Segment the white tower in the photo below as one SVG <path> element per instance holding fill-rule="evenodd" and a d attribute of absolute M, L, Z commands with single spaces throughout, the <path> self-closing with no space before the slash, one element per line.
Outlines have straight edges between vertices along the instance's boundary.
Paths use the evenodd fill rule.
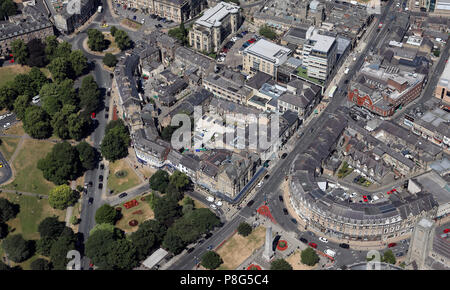
<path fill-rule="evenodd" d="M 266 227 L 266 231 L 265 248 L 263 254 L 263 258 L 267 261 L 269 262 L 272 258 L 274 254 L 273 252 L 272 237 L 272 228 L 270 225 Z"/>

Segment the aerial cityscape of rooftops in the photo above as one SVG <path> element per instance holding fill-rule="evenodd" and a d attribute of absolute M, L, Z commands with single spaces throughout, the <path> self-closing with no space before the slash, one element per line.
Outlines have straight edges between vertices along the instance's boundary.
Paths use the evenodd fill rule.
<path fill-rule="evenodd" d="M 450 69 L 449 58 L 450 0 L 148 0 L 0 0 L 0 232 L 0 270 L 446 270 L 450 270 Z"/>

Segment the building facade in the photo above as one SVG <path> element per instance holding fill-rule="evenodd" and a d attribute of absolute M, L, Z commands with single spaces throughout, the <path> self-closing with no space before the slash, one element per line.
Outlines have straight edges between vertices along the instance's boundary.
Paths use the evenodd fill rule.
<path fill-rule="evenodd" d="M 232 4 L 233 3 L 220 2 L 220 3 L 204 12 L 203 16 L 198 19 L 194 24 L 192 29 L 189 32 L 189 42 L 192 48 L 200 51 L 209 52 L 216 52 L 219 50 L 222 43 L 230 34 L 236 33 L 240 26 L 242 21 L 241 19 L 239 6 Z"/>

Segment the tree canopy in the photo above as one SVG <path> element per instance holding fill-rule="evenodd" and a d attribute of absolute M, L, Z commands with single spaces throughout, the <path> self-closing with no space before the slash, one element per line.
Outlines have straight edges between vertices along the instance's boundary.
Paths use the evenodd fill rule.
<path fill-rule="evenodd" d="M 150 177 L 149 181 L 151 189 L 156 190 L 162 193 L 165 193 L 169 182 L 169 174 L 165 171 L 160 169 Z"/>
<path fill-rule="evenodd" d="M 394 254 L 393 254 L 392 250 L 387 250 L 387 251 L 383 253 L 382 261 L 386 263 L 394 264 L 396 263 L 396 259 Z"/>
<path fill-rule="evenodd" d="M 57 217 L 53 216 L 54 217 L 48 217 L 41 221 L 38 227 L 38 231 L 40 234 L 41 238 L 56 238 L 60 236 L 63 231 L 65 227 L 65 222 L 61 221 L 59 221 Z"/>
<path fill-rule="evenodd" d="M 306 265 L 311 266 L 313 266 L 319 262 L 319 258 L 316 252 L 316 251 L 309 247 L 307 248 L 301 252 L 301 262 Z"/>
<path fill-rule="evenodd" d="M 75 204 L 79 197 L 79 196 L 76 191 L 72 190 L 68 185 L 64 184 L 54 188 L 50 191 L 48 199 L 50 204 L 53 208 L 62 210 L 68 208 L 66 207 L 71 206 Z"/>
<path fill-rule="evenodd" d="M 27 60 L 27 65 L 31 67 L 43 67 L 47 65 L 48 61 L 45 50 L 45 43 L 43 43 L 41 39 L 35 38 L 30 40 L 27 44 L 28 56 L 29 56 Z"/>
<path fill-rule="evenodd" d="M 128 154 L 128 147 L 131 141 L 130 136 L 128 129 L 125 125 L 121 119 L 109 122 L 105 130 L 105 135 L 100 146 L 101 152 L 104 157 L 108 160 L 113 162 L 122 158 L 126 157 Z"/>
<path fill-rule="evenodd" d="M 52 151 L 47 154 L 45 158 L 39 160 L 37 167 L 43 172 L 44 178 L 58 185 L 65 184 L 69 180 L 74 180 L 79 177 L 82 172 L 82 166 L 79 157 L 77 149 L 69 143 L 64 141 L 55 145 L 52 149 Z"/>
<path fill-rule="evenodd" d="M 52 266 L 50 262 L 45 259 L 41 258 L 39 258 L 31 262 L 30 266 L 31 270 L 36 270 L 40 271 L 45 270 L 51 270 L 52 268 Z"/>
<path fill-rule="evenodd" d="M 19 263 L 25 261 L 33 255 L 35 250 L 32 242 L 26 240 L 19 234 L 15 235 L 11 235 L 4 239 L 2 243 L 3 248 L 7 254 L 9 259 L 15 262 Z"/>
<path fill-rule="evenodd" d="M 79 98 L 80 102 L 80 106 L 89 113 L 95 112 L 99 108 L 100 104 L 100 92 L 97 84 L 94 79 L 92 75 L 88 75 L 82 79 L 82 83 L 78 93 Z"/>
<path fill-rule="evenodd" d="M 245 237 L 249 235 L 252 231 L 252 229 L 251 225 L 245 222 L 243 222 L 238 226 L 237 230 L 239 234 Z"/>
<path fill-rule="evenodd" d="M 220 255 L 213 251 L 208 251 L 202 256 L 201 261 L 201 265 L 207 269 L 213 270 L 214 269 L 218 268 L 223 262 L 223 261 L 220 256 Z"/>
<path fill-rule="evenodd" d="M 176 170 L 169 178 L 169 182 L 174 185 L 179 190 L 183 190 L 188 186 L 190 182 L 189 178 L 186 174 Z"/>
<path fill-rule="evenodd" d="M 4 198 L 0 197 L 0 222 L 7 222 L 7 221 L 16 217 L 20 210 L 20 206 L 17 204 L 15 204 Z"/>
<path fill-rule="evenodd" d="M 119 216 L 119 214 L 117 210 L 113 207 L 108 204 L 105 204 L 98 208 L 95 214 L 95 220 L 97 224 L 108 223 L 114 225 L 117 220 Z"/>
<path fill-rule="evenodd" d="M 107 43 L 102 32 L 96 29 L 88 29 L 87 33 L 88 35 L 88 45 L 91 50 L 96 51 L 102 51 L 106 49 L 107 47 Z"/>
<path fill-rule="evenodd" d="M 81 164 L 85 171 L 86 170 L 90 170 L 95 169 L 98 158 L 98 154 L 95 148 L 90 145 L 85 141 L 83 141 L 76 145 L 76 146 Z"/>
<path fill-rule="evenodd" d="M 118 61 L 115 55 L 114 55 L 110 53 L 106 53 L 103 59 L 103 62 L 106 66 L 111 67 L 115 67 Z"/>
<path fill-rule="evenodd" d="M 290 270 L 294 269 L 292 267 L 286 260 L 282 259 L 278 259 L 271 262 L 270 270 Z"/>
<path fill-rule="evenodd" d="M 28 49 L 24 41 L 20 39 L 17 39 L 11 42 L 11 50 L 14 57 L 15 61 L 22 65 L 26 64 L 29 56 L 28 51 Z"/>
<path fill-rule="evenodd" d="M 45 112 L 43 108 L 38 106 L 29 106 L 25 111 L 25 115 L 23 119 L 23 127 L 26 133 L 30 135 L 32 138 L 39 139 L 44 139 L 50 137 L 52 133 L 52 128 L 50 123 L 50 119 L 49 115 Z"/>

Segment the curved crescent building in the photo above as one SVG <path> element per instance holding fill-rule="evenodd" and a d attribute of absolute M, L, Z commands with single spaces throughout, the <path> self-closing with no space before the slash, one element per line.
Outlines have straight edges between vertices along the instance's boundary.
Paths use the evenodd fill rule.
<path fill-rule="evenodd" d="M 303 153 L 297 156 L 292 165 L 289 189 L 290 202 L 297 214 L 307 226 L 321 232 L 331 238 L 349 241 L 386 241 L 393 238 L 405 235 L 410 235 L 416 223 L 423 217 L 435 218 L 438 205 L 430 193 L 422 192 L 401 197 L 396 195 L 391 195 L 389 199 L 376 203 L 351 203 L 342 197 L 343 189 L 338 188 L 329 192 L 318 186 L 323 163 L 341 140 L 341 135 L 347 125 L 347 120 L 342 116 L 335 116 L 326 121 L 316 142 Z"/>

